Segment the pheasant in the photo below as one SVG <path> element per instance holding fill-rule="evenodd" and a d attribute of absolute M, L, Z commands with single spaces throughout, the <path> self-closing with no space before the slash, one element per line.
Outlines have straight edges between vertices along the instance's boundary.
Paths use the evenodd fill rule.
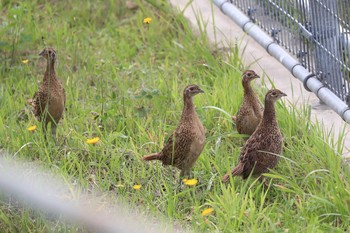
<path fill-rule="evenodd" d="M 198 94 L 205 92 L 196 85 L 188 85 L 183 92 L 184 107 L 179 125 L 176 130 L 172 133 L 161 152 L 147 155 L 141 159 L 145 161 L 156 160 L 162 161 L 163 165 L 171 165 L 176 167 L 181 170 L 180 176 L 189 175 L 191 169 L 201 153 L 205 144 L 205 129 L 202 124 L 196 113 L 194 104 L 193 103 L 193 97 Z"/>
<path fill-rule="evenodd" d="M 277 89 L 273 89 L 268 91 L 265 97 L 265 108 L 263 113 L 263 117 L 255 132 L 250 137 L 242 149 L 240 155 L 238 165 L 229 173 L 222 178 L 223 182 L 227 182 L 231 176 L 237 176 L 241 175 L 245 180 L 252 172 L 252 175 L 260 175 L 275 167 L 279 159 L 278 155 L 280 155 L 282 151 L 282 146 L 283 138 L 276 119 L 275 109 L 274 105 L 277 100 L 286 95 L 286 94 Z"/>
<path fill-rule="evenodd" d="M 52 135 L 56 140 L 56 129 L 58 123 L 62 117 L 65 108 L 66 100 L 66 96 L 65 91 L 59 79 L 57 79 L 55 69 L 56 55 L 56 51 L 52 48 L 45 48 L 39 55 L 43 57 L 47 60 L 47 65 L 43 80 L 39 87 L 38 91 L 34 95 L 32 103 L 34 114 L 37 119 L 42 122 L 44 134 L 46 140 L 46 134 L 47 128 L 49 121 L 51 124 L 51 129 Z"/>
<path fill-rule="evenodd" d="M 258 98 L 254 92 L 250 84 L 253 79 L 260 78 L 253 70 L 246 70 L 243 74 L 242 81 L 242 85 L 244 90 L 244 94 L 243 101 L 237 113 L 237 115 L 232 117 L 234 124 L 235 122 L 238 133 L 251 135 L 253 133 L 260 122 L 263 114 L 263 108 Z"/>

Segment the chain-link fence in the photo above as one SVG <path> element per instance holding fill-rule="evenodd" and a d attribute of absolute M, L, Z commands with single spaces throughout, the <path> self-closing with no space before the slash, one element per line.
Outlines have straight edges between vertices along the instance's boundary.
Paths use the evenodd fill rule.
<path fill-rule="evenodd" d="M 254 23 L 259 26 L 273 38 L 275 42 L 282 46 L 291 54 L 295 56 L 303 66 L 316 75 L 321 82 L 350 107 L 350 94 L 349 90 L 350 86 L 350 13 L 350 0 L 231 0 L 231 3 L 243 11 L 250 19 Z"/>

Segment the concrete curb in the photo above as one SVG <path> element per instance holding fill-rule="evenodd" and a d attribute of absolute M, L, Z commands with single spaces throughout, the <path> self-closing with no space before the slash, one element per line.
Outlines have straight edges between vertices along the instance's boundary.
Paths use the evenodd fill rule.
<path fill-rule="evenodd" d="M 276 86 L 288 95 L 288 100 L 293 106 L 307 105 L 311 106 L 311 121 L 321 123 L 326 131 L 338 138 L 339 133 L 345 129 L 345 136 L 343 142 L 344 146 L 343 157 L 350 160 L 350 125 L 346 124 L 341 118 L 327 106 L 321 103 L 317 97 L 312 93 L 308 92 L 303 88 L 303 84 L 290 74 L 287 69 L 270 55 L 264 49 L 218 9 L 211 1 L 203 0 L 194 0 L 189 4 L 190 0 L 170 0 L 171 5 L 183 12 L 184 10 L 184 15 L 192 26 L 195 31 L 199 30 L 197 23 L 197 16 L 207 25 L 206 29 L 208 37 L 211 43 L 219 45 L 221 47 L 228 48 L 230 44 L 233 45 L 238 42 L 239 49 L 242 54 L 242 60 L 245 66 L 252 68 L 259 74 L 264 74 L 262 81 L 269 89 L 271 86 L 268 79 L 269 77 Z"/>

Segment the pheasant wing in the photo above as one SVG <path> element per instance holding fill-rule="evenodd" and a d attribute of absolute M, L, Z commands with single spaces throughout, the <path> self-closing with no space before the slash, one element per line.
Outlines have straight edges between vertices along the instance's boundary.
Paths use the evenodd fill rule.
<path fill-rule="evenodd" d="M 45 109 L 47 103 L 47 99 L 48 97 L 46 92 L 43 92 L 39 91 L 35 93 L 33 99 L 32 104 L 35 117 L 37 117 L 38 120 L 41 121 L 42 115 Z"/>

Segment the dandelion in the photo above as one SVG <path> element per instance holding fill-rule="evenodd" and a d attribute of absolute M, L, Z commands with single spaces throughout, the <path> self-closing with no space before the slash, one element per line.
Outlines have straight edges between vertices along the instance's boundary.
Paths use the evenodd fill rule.
<path fill-rule="evenodd" d="M 96 138 L 89 139 L 85 142 L 88 144 L 97 144 L 95 143 L 99 142 L 100 138 L 98 137 L 94 137 Z"/>
<path fill-rule="evenodd" d="M 193 186 L 197 184 L 198 182 L 198 180 L 196 179 L 183 179 L 185 180 L 184 183 L 185 184 L 189 186 Z"/>
<path fill-rule="evenodd" d="M 36 130 L 37 127 L 38 126 L 34 125 L 27 128 L 28 131 L 33 132 Z"/>
<path fill-rule="evenodd" d="M 201 212 L 202 217 L 203 216 L 204 217 L 210 215 L 214 212 L 214 209 L 212 208 L 208 208 L 204 210 Z"/>
<path fill-rule="evenodd" d="M 135 185 L 134 184 L 133 189 L 138 190 L 143 186 L 141 185 Z"/>
<path fill-rule="evenodd" d="M 150 24 L 152 20 L 153 19 L 149 17 L 145 17 L 147 18 L 144 18 L 143 23 L 146 24 Z"/>
<path fill-rule="evenodd" d="M 27 59 L 26 59 L 22 60 L 23 65 L 24 64 L 26 64 L 30 61 Z"/>

